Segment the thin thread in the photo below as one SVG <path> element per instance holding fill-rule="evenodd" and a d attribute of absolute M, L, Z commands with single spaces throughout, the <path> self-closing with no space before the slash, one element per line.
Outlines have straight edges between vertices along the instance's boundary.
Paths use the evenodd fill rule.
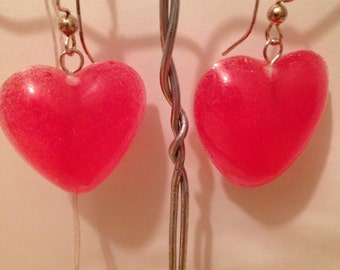
<path fill-rule="evenodd" d="M 79 215 L 78 202 L 78 194 L 72 194 L 73 215 L 74 231 L 74 270 L 80 270 L 80 260 L 81 240 L 81 235 Z M 54 18 L 52 15 L 49 0 L 45 0 L 45 7 L 49 21 L 52 36 L 54 52 L 55 60 L 55 66 L 59 68 L 59 56 L 58 58 L 59 52 L 57 38 L 56 29 L 55 25 L 57 24 L 57 8 L 55 0 L 50 0 L 53 4 Z"/>
<path fill-rule="evenodd" d="M 81 239 L 80 234 L 81 236 L 80 225 L 79 217 L 78 200 L 78 194 L 73 194 L 72 197 L 73 210 L 74 218 L 74 268 L 75 270 L 79 270 L 80 268 L 80 255 L 81 243 Z"/>

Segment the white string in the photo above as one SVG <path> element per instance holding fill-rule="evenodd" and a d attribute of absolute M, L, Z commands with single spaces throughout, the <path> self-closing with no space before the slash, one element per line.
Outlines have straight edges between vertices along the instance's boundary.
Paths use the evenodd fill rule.
<path fill-rule="evenodd" d="M 75 270 L 79 270 L 80 268 L 80 255 L 81 243 L 80 234 L 81 236 L 80 227 L 79 215 L 78 202 L 78 194 L 72 194 L 73 215 L 74 231 L 74 268 Z M 56 7 L 55 0 L 51 0 L 51 1 L 53 5 L 54 16 L 52 16 L 49 0 L 45 0 L 45 7 L 51 29 L 54 50 L 55 60 L 55 66 L 58 67 L 59 65 L 59 56 L 58 58 L 59 52 L 57 38 L 56 30 L 57 20 L 57 11 Z"/>
<path fill-rule="evenodd" d="M 74 219 L 74 268 L 75 270 L 79 270 L 80 268 L 80 257 L 81 241 L 80 237 L 81 233 L 80 228 L 79 214 L 78 203 L 78 194 L 73 194 L 72 196 L 72 200 Z"/>
<path fill-rule="evenodd" d="M 79 215 L 78 202 L 78 194 L 72 194 L 73 217 L 74 229 L 74 270 L 80 270 L 80 260 L 81 240 L 81 235 Z M 45 7 L 49 22 L 51 29 L 54 50 L 55 62 L 55 66 L 59 68 L 59 52 L 57 38 L 56 30 L 57 20 L 57 9 L 55 0 L 51 0 L 53 8 L 54 13 L 52 17 L 52 15 L 49 0 L 45 0 Z"/>

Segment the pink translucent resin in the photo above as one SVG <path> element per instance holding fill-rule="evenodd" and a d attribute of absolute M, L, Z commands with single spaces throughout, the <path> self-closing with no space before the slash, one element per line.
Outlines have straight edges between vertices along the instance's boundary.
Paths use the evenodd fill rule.
<path fill-rule="evenodd" d="M 138 74 L 130 67 L 124 64 L 116 62 L 105 62 L 94 64 L 72 75 L 67 75 L 64 71 L 48 66 L 34 66 L 21 71 L 13 75 L 3 84 L 0 95 L 0 122 L 4 132 L 15 147 L 26 159 L 35 168 L 53 183 L 65 190 L 74 193 L 81 193 L 90 191 L 102 182 L 113 170 L 126 151 L 135 134 L 143 116 L 145 105 L 145 89 L 142 81 Z"/>
<path fill-rule="evenodd" d="M 214 65 L 203 77 L 199 82 L 195 96 L 194 111 L 197 130 L 204 147 L 212 161 L 223 175 L 232 182 L 241 186 L 258 186 L 273 180 L 289 167 L 302 151 L 310 139 L 323 113 L 327 96 L 328 81 L 326 65 L 320 56 L 310 51 L 298 51 L 281 57 L 272 68 L 262 61 L 244 56 L 237 56 L 226 59 Z"/>

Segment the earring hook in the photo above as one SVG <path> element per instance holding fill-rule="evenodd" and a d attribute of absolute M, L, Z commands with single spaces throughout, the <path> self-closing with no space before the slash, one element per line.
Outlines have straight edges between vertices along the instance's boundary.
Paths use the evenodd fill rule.
<path fill-rule="evenodd" d="M 260 0 L 256 0 L 255 2 L 255 6 L 253 11 L 253 15 L 251 23 L 246 33 L 237 41 L 226 50 L 222 53 L 222 56 L 226 56 L 229 53 L 236 47 L 242 43 L 248 37 L 252 31 L 255 24 L 258 11 L 259 4 Z M 279 0 L 275 3 L 279 4 L 284 3 L 291 2 L 294 0 Z"/>
<path fill-rule="evenodd" d="M 255 24 L 258 11 L 259 3 L 261 1 L 257 0 L 255 2 L 255 6 L 254 8 L 252 20 L 250 26 L 245 34 L 237 41 L 226 50 L 222 53 L 222 56 L 226 56 L 229 53 L 236 47 L 242 43 L 248 37 L 252 31 Z"/>
<path fill-rule="evenodd" d="M 80 0 L 76 0 L 76 4 L 77 16 L 79 24 L 79 34 L 82 46 L 87 56 L 92 63 L 96 62 L 88 50 L 86 44 L 85 40 L 84 35 L 82 24 L 81 11 L 80 4 Z"/>
<path fill-rule="evenodd" d="M 66 16 L 69 16 L 71 14 L 70 10 L 61 6 L 60 1 L 61 0 L 56 0 L 56 4 L 58 11 L 63 12 L 67 13 L 66 14 Z"/>
<path fill-rule="evenodd" d="M 83 28 L 82 23 L 81 9 L 80 4 L 80 0 L 76 0 L 77 19 L 78 21 L 79 31 L 79 35 L 82 46 L 89 60 L 93 63 L 96 61 L 94 59 L 87 48 L 85 40 Z M 67 18 L 72 15 L 71 14 L 70 10 L 61 6 L 60 1 L 61 0 L 56 0 L 56 4 L 57 8 L 60 12 L 65 12 L 66 14 L 66 18 Z"/>

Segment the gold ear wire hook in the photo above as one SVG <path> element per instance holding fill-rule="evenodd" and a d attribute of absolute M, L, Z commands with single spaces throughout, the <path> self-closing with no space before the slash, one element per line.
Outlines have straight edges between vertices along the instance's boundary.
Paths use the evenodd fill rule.
<path fill-rule="evenodd" d="M 65 12 L 67 17 L 68 16 L 71 14 L 71 13 L 69 9 L 61 7 L 60 0 L 56 0 L 56 4 L 57 8 L 60 12 Z"/>
<path fill-rule="evenodd" d="M 256 0 L 252 19 L 251 24 L 249 28 L 243 37 L 242 37 L 226 50 L 222 53 L 222 56 L 225 56 L 230 52 L 236 47 L 242 43 L 250 34 L 252 31 L 255 24 L 258 11 L 259 4 L 259 0 Z"/>
<path fill-rule="evenodd" d="M 81 13 L 80 4 L 80 0 L 76 0 L 76 4 L 77 14 L 79 25 L 79 34 L 82 46 L 86 54 L 91 62 L 94 63 L 95 61 L 94 59 L 88 50 L 85 41 L 84 34 L 82 24 Z"/>
<path fill-rule="evenodd" d="M 81 11 L 80 4 L 80 0 L 76 0 L 77 17 L 79 29 L 79 35 L 82 46 L 87 56 L 92 63 L 96 62 L 94 60 L 94 59 L 88 50 L 86 44 L 84 36 L 83 28 L 82 24 Z M 60 1 L 61 0 L 56 0 L 56 4 L 57 8 L 60 12 L 65 12 L 66 14 L 66 18 L 67 18 L 72 15 L 71 14 L 70 10 L 61 6 Z"/>

